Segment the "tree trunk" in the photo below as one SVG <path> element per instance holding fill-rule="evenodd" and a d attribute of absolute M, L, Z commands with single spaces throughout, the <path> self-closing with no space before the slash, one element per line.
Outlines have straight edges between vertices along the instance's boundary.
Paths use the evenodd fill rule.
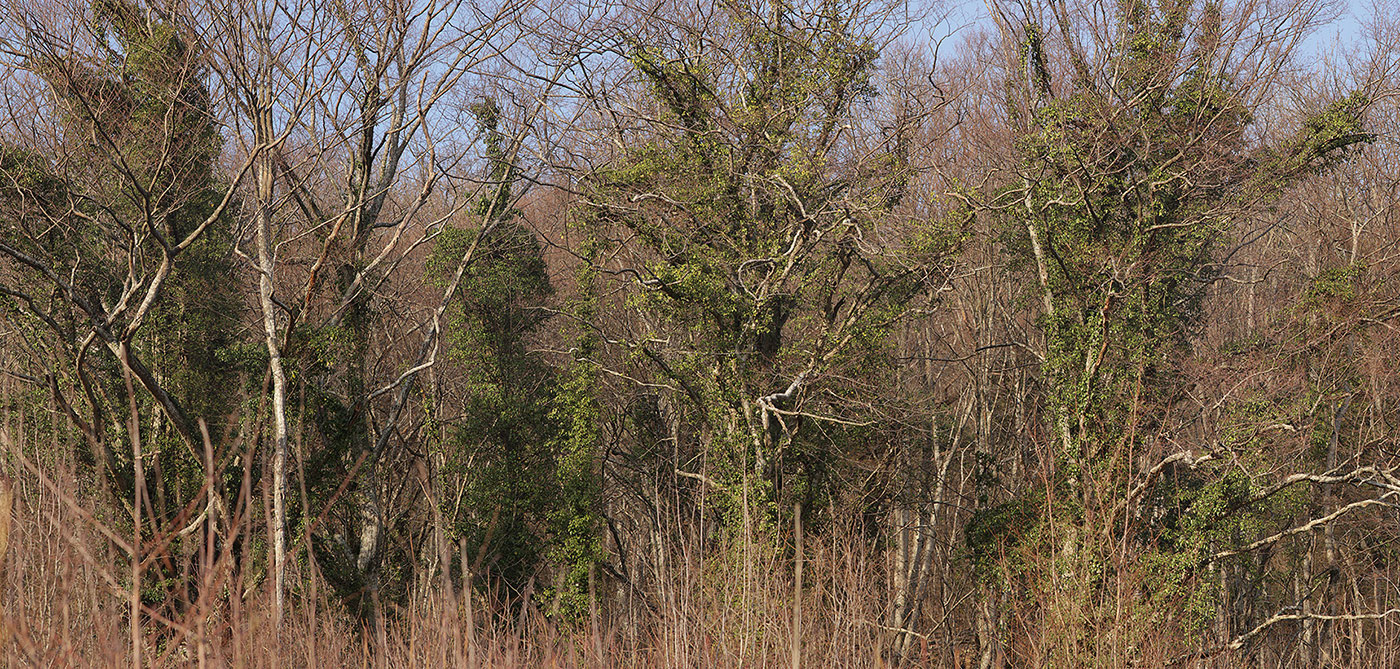
<path fill-rule="evenodd" d="M 274 432 L 273 473 L 273 544 L 271 548 L 274 573 L 274 625 L 280 630 L 283 618 L 286 564 L 285 547 L 286 516 L 285 501 L 288 437 L 286 415 L 286 381 L 277 329 L 276 306 L 273 300 L 275 261 L 272 245 L 273 168 L 270 153 L 264 150 L 255 162 L 256 194 L 256 239 L 259 273 L 259 295 L 272 382 L 272 413 Z M 260 54 L 259 73 L 262 79 L 258 94 L 258 104 L 255 131 L 256 150 L 264 149 L 272 139 L 271 56 L 267 24 L 258 27 Z"/>

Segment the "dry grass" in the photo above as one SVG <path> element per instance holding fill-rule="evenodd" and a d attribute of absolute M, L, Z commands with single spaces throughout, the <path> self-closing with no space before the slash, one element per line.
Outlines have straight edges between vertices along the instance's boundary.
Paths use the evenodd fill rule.
<path fill-rule="evenodd" d="M 543 614 L 539 598 L 464 597 L 452 588 L 435 587 L 401 608 L 390 605 L 381 625 L 346 613 L 311 566 L 296 575 L 286 620 L 278 631 L 254 542 L 228 536 L 184 556 L 171 555 L 166 540 L 148 537 L 140 551 L 142 570 L 162 559 L 188 566 L 192 593 L 176 606 L 144 611 L 136 630 L 132 630 L 130 537 L 117 532 L 121 512 L 95 502 L 52 436 L 40 443 L 16 426 L 23 421 L 0 420 L 4 468 L 15 493 L 9 550 L 3 561 L 3 658 L 6 666 L 67 667 L 794 667 L 890 667 L 887 652 L 896 633 L 883 624 L 888 615 L 889 563 L 853 528 L 831 527 L 805 545 L 799 602 L 792 557 L 746 543 L 676 547 L 665 561 L 671 570 L 645 598 L 612 591 L 596 600 L 625 603 L 598 608 L 579 626 L 560 626 Z M 1296 624 L 1271 630 L 1256 653 L 1182 655 L 1211 643 L 1182 638 L 1176 626 L 1145 624 L 1142 612 L 1125 609 L 1095 616 L 1103 629 L 1090 629 L 1097 655 L 1084 666 L 1164 666 L 1176 658 L 1183 667 L 1300 667 Z M 944 584 L 948 600 L 929 606 L 901 666 L 964 668 L 978 666 L 977 597 L 965 582 Z M 1055 616 L 1083 614 L 1083 598 L 1073 591 L 1048 590 L 1032 597 L 1037 606 L 1009 613 L 1002 623 L 998 667 L 1063 666 L 1064 631 L 1076 625 L 1054 623 Z M 1400 667 L 1400 625 L 1391 619 L 1339 624 L 1329 638 L 1331 666 Z M 258 493 L 235 514 L 245 538 L 263 530 Z M 1125 593 L 1143 587 L 1130 555 L 1112 566 Z M 1138 592 L 1121 601 L 1143 601 Z"/>
<path fill-rule="evenodd" d="M 335 604 L 314 572 L 303 575 L 281 631 L 274 629 L 270 599 L 257 571 L 260 556 L 248 554 L 250 542 L 221 537 L 220 547 L 183 556 L 165 554 L 170 542 L 148 537 L 140 551 L 143 568 L 163 559 L 197 566 L 193 600 L 181 602 L 179 615 L 144 608 L 135 636 L 131 627 L 130 536 L 122 536 L 115 511 L 93 500 L 56 443 L 37 443 L 13 416 L 0 427 L 0 440 L 16 498 L 10 552 L 5 557 L 3 628 L 10 638 L 2 653 L 8 666 L 81 667 L 182 666 L 217 667 L 429 667 L 791 667 L 795 649 L 801 666 L 882 667 L 880 651 L 889 634 L 879 626 L 884 565 L 855 547 L 860 543 L 832 538 L 807 545 L 801 609 L 808 614 L 795 634 L 793 561 L 743 545 L 680 549 L 667 559 L 675 568 L 648 606 L 595 611 L 581 626 L 560 627 L 543 614 L 534 598 L 461 597 L 439 589 L 405 608 L 391 608 L 382 625 L 352 617 Z M 926 642 L 918 646 L 926 664 L 935 664 L 936 651 Z M 234 515 L 247 519 L 260 512 L 246 505 Z M 234 523 L 250 535 L 256 523 Z"/>
<path fill-rule="evenodd" d="M 143 615 L 139 666 L 335 667 L 789 667 L 793 646 L 800 641 L 801 666 L 881 667 L 879 650 L 886 634 L 879 628 L 881 567 L 846 547 L 827 542 L 808 551 L 802 607 L 809 615 L 794 637 L 791 562 L 772 557 L 724 563 L 702 561 L 693 551 L 680 555 L 663 607 L 653 611 L 598 611 L 579 628 L 562 628 L 550 622 L 530 599 L 505 606 L 478 595 L 469 599 L 439 595 L 389 614 L 381 634 L 372 624 L 354 620 L 310 591 L 299 594 L 280 634 L 273 629 L 271 606 L 262 586 L 241 579 L 233 559 L 203 576 L 203 591 L 220 591 L 215 601 L 194 601 L 178 621 Z M 9 666 L 130 667 L 137 655 L 130 641 L 129 592 L 123 589 L 122 554 L 96 527 L 100 521 L 85 514 L 71 491 L 79 487 L 71 476 L 43 481 L 16 475 L 19 491 L 3 623 L 12 640 L 3 653 Z M 928 665 L 937 664 L 927 643 L 920 648 Z M 246 589 L 246 597 L 230 597 L 230 590 Z"/>

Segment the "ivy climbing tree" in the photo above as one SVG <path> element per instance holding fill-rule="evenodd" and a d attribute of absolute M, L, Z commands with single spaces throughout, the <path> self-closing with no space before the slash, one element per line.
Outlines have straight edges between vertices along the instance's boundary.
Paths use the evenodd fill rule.
<path fill-rule="evenodd" d="M 916 173 L 908 165 L 910 138 L 923 119 L 908 114 L 881 115 L 874 102 L 880 94 L 877 48 L 881 27 L 863 3 L 724 2 L 717 10 L 715 31 L 671 37 L 657 33 L 623 39 L 619 49 L 633 75 L 637 108 L 602 98 L 621 134 L 635 137 L 614 160 L 584 176 L 585 198 L 613 261 L 601 268 L 633 278 L 636 293 L 627 303 L 637 327 L 606 338 L 666 391 L 673 438 L 685 439 L 673 468 L 717 493 L 725 524 L 759 534 L 772 532 L 787 493 L 803 501 L 813 462 L 841 447 L 830 435 L 861 421 L 858 410 L 830 382 L 847 374 L 876 378 L 890 367 L 882 356 L 882 339 L 908 309 L 910 297 L 943 280 L 966 219 L 956 210 L 945 216 L 926 206 L 928 192 L 907 198 Z"/>
<path fill-rule="evenodd" d="M 1232 530 L 1271 507 L 1252 503 L 1251 482 L 1224 469 L 1201 477 L 1160 477 L 1165 466 L 1211 460 L 1213 451 L 1162 454 L 1169 438 L 1161 415 L 1180 391 L 1174 360 L 1207 315 L 1202 307 L 1206 290 L 1218 276 L 1240 220 L 1267 210 L 1291 186 L 1370 140 L 1362 121 L 1369 99 L 1358 91 L 1315 108 L 1289 137 L 1260 137 L 1253 125 L 1278 63 L 1240 53 L 1237 42 L 1221 40 L 1226 29 L 1219 4 L 1165 1 L 1119 3 L 1112 38 L 1085 48 L 1062 7 L 1045 9 L 1061 30 L 1049 36 L 1034 19 L 1015 23 L 1002 16 L 1004 33 L 1019 46 L 1007 71 L 1007 116 L 1017 133 L 1014 149 L 1019 182 L 1005 185 L 989 200 L 1007 229 L 1007 245 L 1025 261 L 1043 340 L 1040 356 L 1051 432 L 1058 443 L 1055 472 L 1048 492 L 1013 500 L 974 519 L 967 536 L 977 552 L 1026 537 L 1025 519 L 1038 518 L 1031 543 L 1044 561 L 1033 592 L 1041 592 L 1046 625 L 1059 639 L 1052 659 L 1064 667 L 1117 661 L 1088 632 L 1114 615 L 1103 590 L 1121 537 L 1162 536 L 1161 544 L 1140 547 L 1159 568 L 1158 594 L 1200 585 L 1199 564 L 1218 541 L 1246 533 Z M 1178 482 L 1177 514 L 1141 513 L 1139 497 L 1165 478 Z M 1155 468 L 1146 458 L 1169 459 Z M 1089 67 L 1096 57 L 1109 66 Z"/>
<path fill-rule="evenodd" d="M 546 319 L 545 301 L 553 292 L 540 245 L 513 202 L 519 175 L 510 155 L 509 138 L 500 129 L 500 111 L 494 99 L 476 103 L 471 110 L 481 127 L 486 167 L 484 195 L 462 215 L 468 226 L 448 228 L 438 238 L 427 269 L 444 281 L 457 262 L 474 245 L 475 260 L 456 294 L 447 331 L 451 359 L 464 373 L 462 416 L 452 421 L 441 452 L 444 487 L 461 493 L 443 502 L 453 544 L 461 538 L 488 579 L 483 581 L 520 594 L 542 566 L 550 550 L 551 527 L 547 521 L 559 498 L 554 470 L 560 417 L 556 408 L 557 372 L 532 345 Z"/>
<path fill-rule="evenodd" d="M 5 211 L 0 254 L 5 260 L 2 293 L 33 341 L 53 363 L 45 379 L 29 379 L 46 388 L 80 433 L 87 450 L 78 459 L 90 467 L 88 479 L 110 494 L 109 500 L 128 510 L 123 526 L 129 527 L 140 543 L 163 536 L 180 548 L 171 553 L 188 559 L 187 525 L 202 509 L 191 510 L 209 483 L 199 420 L 216 440 L 229 432 L 228 414 L 238 407 L 239 366 L 230 364 L 243 306 L 233 275 L 234 220 L 228 209 L 247 164 L 230 176 L 222 165 L 223 140 L 213 117 L 206 74 L 191 33 L 178 19 L 156 6 L 127 0 L 101 0 L 88 7 L 91 39 L 70 41 L 52 32 L 32 31 L 24 57 L 28 77 L 43 85 L 56 123 L 53 134 L 29 137 L 27 145 L 0 146 L 0 205 Z M 142 604 L 159 611 L 189 601 L 189 565 L 171 559 L 151 563 L 144 582 L 137 571 L 133 587 L 140 587 Z M 208 474 L 220 489 L 230 484 L 222 472 Z"/>

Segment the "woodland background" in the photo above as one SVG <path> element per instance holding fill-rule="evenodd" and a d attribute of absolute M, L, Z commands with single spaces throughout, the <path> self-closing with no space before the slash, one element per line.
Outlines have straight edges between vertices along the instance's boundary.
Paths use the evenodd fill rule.
<path fill-rule="evenodd" d="M 14 666 L 464 666 L 1391 667 L 1400 665 L 1400 374 L 1400 150 L 1395 7 L 1361 7 L 1344 43 L 1313 40 L 1347 8 L 1319 0 L 990 0 L 963 24 L 964 6 L 832 0 L 14 0 L 0 12 L 0 552 L 0 654 Z"/>

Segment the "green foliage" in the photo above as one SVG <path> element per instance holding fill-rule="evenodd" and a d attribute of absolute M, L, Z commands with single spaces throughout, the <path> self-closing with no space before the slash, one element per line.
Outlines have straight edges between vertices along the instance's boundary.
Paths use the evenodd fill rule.
<path fill-rule="evenodd" d="M 1252 116 L 1219 73 L 1218 55 L 1208 43 L 1186 44 L 1189 8 L 1179 3 L 1143 3 L 1122 7 L 1126 27 L 1114 49 L 1124 74 L 1112 97 L 1090 82 L 1077 81 L 1070 92 L 1045 100 L 1048 89 L 1033 94 L 1043 101 L 1032 110 L 1028 130 L 1016 143 L 1029 177 L 1023 188 L 1006 190 L 1004 197 L 1025 199 L 1008 221 L 1021 234 L 1036 233 L 1042 246 L 1041 257 L 1025 259 L 1042 266 L 1046 279 L 1036 292 L 1044 292 L 1054 308 L 1041 318 L 1048 348 L 1045 365 L 1056 432 L 1070 445 L 1072 459 L 1090 458 L 1106 449 L 1127 419 L 1135 386 L 1153 379 L 1171 347 L 1185 339 L 1201 316 L 1201 298 L 1211 278 L 1211 256 L 1229 233 L 1228 221 L 1262 201 L 1276 196 L 1286 184 L 1368 138 L 1360 126 L 1367 98 L 1354 93 L 1308 119 L 1295 138 L 1279 147 L 1257 151 L 1244 140 Z M 1031 62 L 1043 61 L 1038 33 L 1031 27 L 1025 40 Z M 1219 16 L 1208 11 L 1199 17 L 1203 41 L 1215 30 Z M 1186 75 L 1177 79 L 1178 58 L 1188 59 Z M 1032 244 L 1020 242 L 1013 249 L 1029 255 Z"/>
<path fill-rule="evenodd" d="M 1044 525 L 1053 516 L 1059 535 L 1045 544 L 1057 563 L 1055 580 L 1075 591 L 1069 610 L 1095 605 L 1105 563 L 1098 538 L 1124 522 L 1117 498 L 1135 479 L 1129 454 L 1149 445 L 1156 400 L 1176 393 L 1171 357 L 1202 321 L 1205 290 L 1215 278 L 1215 256 L 1230 237 L 1232 221 L 1256 212 L 1304 175 L 1315 173 L 1368 139 L 1361 116 L 1370 101 L 1357 92 L 1308 117 L 1293 137 L 1273 147 L 1252 143 L 1250 100 L 1228 76 L 1230 51 L 1218 49 L 1220 9 L 1166 0 L 1123 3 L 1118 6 L 1120 28 L 1106 53 L 1093 55 L 1112 63 L 1112 84 L 1088 71 L 1077 52 L 1068 54 L 1077 76 L 1067 85 L 1053 86 L 1047 66 L 1046 41 L 1035 24 L 1026 29 L 1023 46 L 1025 68 L 1009 86 L 1029 102 L 1012 112 L 1023 125 L 1015 144 L 1023 180 L 997 192 L 1012 251 L 1028 271 L 1029 294 L 1043 305 L 1039 325 L 1045 336 L 1043 371 L 1050 428 L 1061 444 L 1055 473 L 1056 505 L 1041 505 L 1038 520 L 1029 520 L 1026 495 L 984 511 L 967 529 L 974 556 L 987 554 L 1002 539 L 996 535 L 1010 524 Z M 1249 503 L 1253 484 L 1235 468 L 1171 476 L 1143 503 L 1150 517 L 1136 519 L 1137 537 L 1144 540 L 1153 607 L 1182 602 L 1193 630 L 1210 621 L 1213 584 L 1197 574 L 1207 554 L 1251 537 L 1279 507 Z M 1238 453 L 1259 436 L 1256 422 L 1224 437 Z M 1072 634 L 1065 658 L 1091 657 L 1095 651 L 1089 637 Z M 1320 282 L 1317 293 L 1341 294 L 1340 281 Z M 1264 403 L 1239 411 L 1270 411 Z"/>
<path fill-rule="evenodd" d="M 554 607 L 553 613 L 569 624 L 579 624 L 588 616 L 594 570 L 604 558 L 601 533 L 603 523 L 601 463 L 605 446 L 602 428 L 604 417 L 599 396 L 598 366 L 591 359 L 597 352 L 599 339 L 596 331 L 589 327 L 598 307 L 598 272 L 596 264 L 604 248 L 597 229 L 597 220 L 584 208 L 574 225 L 581 240 L 580 253 L 585 260 L 576 271 L 577 292 L 571 308 L 583 327 L 575 335 L 574 361 L 562 373 L 549 417 L 556 431 L 550 445 L 555 461 L 553 475 L 559 489 L 549 516 L 551 539 L 549 561 L 560 573 L 554 586 L 542 592 L 542 600 L 550 601 Z"/>
<path fill-rule="evenodd" d="M 1330 304 L 1344 304 L 1357 299 L 1359 283 L 1366 275 L 1366 265 L 1357 263 L 1323 270 L 1304 291 L 1301 302 L 1302 309 L 1317 309 Z"/>
<path fill-rule="evenodd" d="M 1358 148 L 1374 141 L 1375 134 L 1365 129 L 1364 115 L 1372 100 L 1361 91 L 1354 91 L 1346 96 L 1330 102 L 1322 109 L 1309 116 L 1291 139 L 1281 146 L 1267 152 L 1268 161 L 1261 173 L 1261 188 L 1279 189 L 1298 177 L 1321 170 L 1334 164 Z"/>
<path fill-rule="evenodd" d="M 1034 536 L 1039 532 L 1038 525 L 1044 503 L 1043 496 L 1032 495 L 1014 499 L 976 511 L 970 519 L 964 530 L 964 540 L 972 562 L 974 573 L 980 581 L 988 582 L 996 578 L 997 569 L 1008 564 L 1008 556 L 1014 556 L 1028 536 Z M 1014 557 L 1009 561 L 1013 567 L 1020 565 Z"/>
<path fill-rule="evenodd" d="M 544 529 L 533 520 L 545 517 L 553 497 L 553 456 L 549 447 L 555 431 L 550 417 L 554 373 L 537 354 L 527 351 L 526 340 L 544 320 L 538 305 L 551 291 L 538 245 L 530 231 L 515 221 L 497 222 L 477 244 L 477 256 L 469 275 L 463 278 L 448 331 L 451 357 L 467 378 L 465 405 L 445 457 L 444 475 L 464 481 L 463 508 L 467 510 L 455 519 L 455 532 L 494 557 L 493 570 L 506 582 L 521 588 L 543 554 Z M 454 265 L 480 232 L 458 229 L 444 232 L 437 242 L 429 270 Z"/>
<path fill-rule="evenodd" d="M 1263 498 L 1260 489 L 1236 467 L 1182 473 L 1156 488 L 1147 506 L 1154 514 L 1143 530 L 1152 538 L 1153 544 L 1144 561 L 1149 578 L 1146 584 L 1155 610 L 1166 612 L 1180 610 L 1187 630 L 1202 634 L 1218 617 L 1218 579 L 1203 569 L 1207 559 L 1215 552 L 1272 531 L 1302 510 L 1307 500 L 1303 487 L 1297 487 Z"/>
<path fill-rule="evenodd" d="M 109 333 L 117 333 L 172 399 L 181 420 L 207 419 L 214 440 L 225 434 L 225 418 L 235 409 L 243 368 L 226 363 L 236 352 L 243 303 L 234 280 L 232 216 L 214 216 L 228 186 L 216 177 L 224 145 L 213 117 L 204 71 L 189 45 L 189 36 L 157 8 L 132 0 L 99 0 L 90 6 L 96 54 L 33 52 L 23 65 L 46 84 L 55 102 L 66 152 L 62 161 L 16 147 L 0 147 L 0 208 L 5 211 L 4 238 L 72 285 L 74 297 L 56 290 L 26 305 L 63 344 L 71 359 L 53 361 L 53 384 L 76 397 L 89 396 L 76 411 L 87 413 L 96 444 L 79 459 L 120 503 L 128 505 L 138 496 L 126 416 L 128 401 L 138 405 L 147 488 L 139 492 L 153 514 L 144 525 L 145 541 L 166 531 L 205 483 L 204 467 L 186 436 L 144 390 L 128 398 L 121 366 L 109 350 L 111 334 L 95 335 L 92 315 L 63 300 L 83 299 L 115 314 L 114 304 L 125 303 L 125 313 L 99 325 Z M 175 560 L 149 566 L 142 596 L 151 605 L 174 606 L 173 593 L 189 574 Z M 169 275 L 150 296 L 151 309 L 138 324 L 132 318 L 163 262 L 170 262 Z M 51 276 L 34 273 L 34 285 L 52 285 Z M 128 273 L 146 283 L 124 286 Z M 173 554 L 187 554 L 176 536 Z M 177 246 L 198 231 L 199 237 L 183 248 Z M 95 340 L 81 344 L 91 331 Z"/>
<path fill-rule="evenodd" d="M 589 573 L 599 556 L 596 459 L 599 446 L 600 412 L 594 395 L 595 375 L 590 363 L 580 361 L 562 375 L 527 347 L 545 321 L 544 301 L 553 294 L 540 244 L 510 206 L 516 170 L 507 162 L 497 106 L 489 100 L 472 107 L 483 129 L 488 168 L 495 187 L 470 210 L 479 227 L 449 228 L 438 237 L 427 265 L 428 275 L 443 285 L 470 249 L 473 260 L 456 293 L 448 331 L 451 358 L 466 379 L 463 413 L 452 425 L 441 453 L 444 477 L 463 493 L 459 501 L 442 502 L 454 537 L 465 538 L 474 551 L 489 558 L 490 572 L 497 582 L 519 592 L 547 561 L 562 570 L 561 590 L 544 593 L 559 599 L 562 615 L 574 620 L 587 611 Z"/>
<path fill-rule="evenodd" d="M 595 173 L 587 184 L 598 221 L 625 229 L 640 257 L 630 268 L 643 290 L 626 304 L 672 344 L 656 351 L 646 340 L 633 345 L 634 359 L 675 389 L 683 420 L 703 435 L 697 451 L 682 456 L 706 463 L 706 475 L 721 487 L 716 498 L 727 527 L 737 527 L 744 517 L 767 533 L 778 525 L 786 482 L 809 481 L 804 472 L 842 445 L 815 435 L 799 446 L 794 434 L 807 418 L 782 419 L 759 399 L 779 393 L 802 374 L 805 387 L 830 374 L 874 376 L 890 368 L 887 335 L 929 278 L 940 272 L 963 238 L 967 214 L 906 221 L 909 235 L 893 249 L 873 249 L 862 238 L 890 223 L 911 181 L 905 145 L 899 141 L 853 164 L 835 157 L 846 149 L 841 135 L 876 94 L 877 53 L 870 36 L 857 32 L 861 7 L 838 2 L 803 8 L 782 4 L 724 3 L 720 9 L 731 59 L 683 45 L 631 41 L 627 59 L 662 115 L 622 159 Z"/>
<path fill-rule="evenodd" d="M 599 532 L 602 524 L 600 504 L 601 474 L 598 469 L 603 437 L 601 433 L 602 416 L 596 393 L 596 371 L 592 362 L 578 361 L 567 372 L 551 408 L 550 420 L 558 429 L 552 449 L 557 460 L 553 474 L 558 486 L 558 497 L 549 515 L 552 538 L 549 560 L 562 571 L 558 588 L 544 593 L 545 598 L 558 601 L 558 612 L 565 620 L 576 623 L 583 620 L 588 613 L 590 579 L 595 565 L 604 558 Z"/>

